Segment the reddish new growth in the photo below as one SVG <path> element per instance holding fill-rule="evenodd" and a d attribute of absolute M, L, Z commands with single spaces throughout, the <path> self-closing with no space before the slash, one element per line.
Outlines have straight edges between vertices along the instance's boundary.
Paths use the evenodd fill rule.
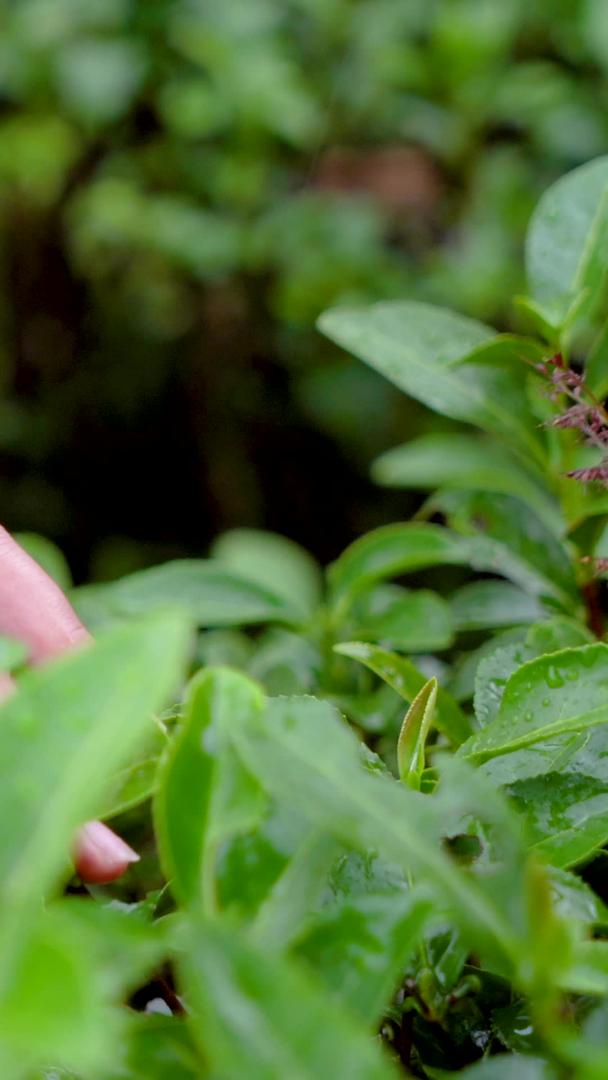
<path fill-rule="evenodd" d="M 598 481 L 608 488 L 608 411 L 587 386 L 584 376 L 566 365 L 560 352 L 534 367 L 550 383 L 549 394 L 551 400 L 556 401 L 565 396 L 571 404 L 550 421 L 552 427 L 564 429 L 575 429 L 581 432 L 587 444 L 600 450 L 602 457 L 598 464 L 569 471 L 567 476 L 585 483 Z M 603 615 L 598 605 L 595 583 L 590 581 L 585 588 L 589 617 L 589 625 L 599 637 L 603 637 Z M 585 556 L 580 561 L 591 565 L 595 574 L 608 573 L 608 559 Z"/>
<path fill-rule="evenodd" d="M 608 487 L 608 413 L 585 383 L 584 375 L 567 367 L 561 354 L 557 354 L 535 366 L 537 371 L 548 379 L 550 386 L 549 396 L 555 402 L 563 395 L 573 402 L 562 413 L 554 417 L 551 423 L 553 427 L 577 429 L 582 433 L 588 445 L 595 447 L 602 452 L 602 460 L 596 465 L 567 472 L 568 477 L 585 482 L 599 482 Z"/>

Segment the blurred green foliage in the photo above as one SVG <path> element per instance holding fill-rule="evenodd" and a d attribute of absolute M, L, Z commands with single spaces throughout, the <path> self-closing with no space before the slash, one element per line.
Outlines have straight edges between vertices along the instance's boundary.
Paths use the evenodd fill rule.
<path fill-rule="evenodd" d="M 0 46 L 0 245 L 3 285 L 0 295 L 0 423 L 2 515 L 11 527 L 40 530 L 62 542 L 78 573 L 113 574 L 166 554 L 198 550 L 219 529 L 245 523 L 269 527 L 296 536 L 325 560 L 354 534 L 414 505 L 369 486 L 365 473 L 371 456 L 429 426 L 429 419 L 366 369 L 352 364 L 316 335 L 313 320 L 329 304 L 406 296 L 438 302 L 505 327 L 511 318 L 509 297 L 521 287 L 521 242 L 529 214 L 541 190 L 562 171 L 608 150 L 608 7 L 600 0 L 156 0 L 3 0 Z"/>

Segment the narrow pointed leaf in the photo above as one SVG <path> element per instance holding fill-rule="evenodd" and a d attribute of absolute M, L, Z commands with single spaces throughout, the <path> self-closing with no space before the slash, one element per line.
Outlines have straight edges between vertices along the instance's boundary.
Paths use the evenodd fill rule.
<path fill-rule="evenodd" d="M 404 719 L 398 739 L 397 756 L 400 779 L 415 790 L 420 790 L 421 777 L 425 766 L 425 747 L 429 732 L 435 718 L 438 685 L 436 678 L 432 678 L 422 688 L 412 703 Z"/>
<path fill-rule="evenodd" d="M 334 647 L 336 652 L 358 661 L 371 670 L 408 702 L 412 702 L 425 684 L 425 677 L 408 658 L 400 656 L 377 646 L 359 642 L 346 642 Z M 470 720 L 448 692 L 438 687 L 436 703 L 436 725 L 447 737 L 453 745 L 457 746 L 471 735 Z"/>

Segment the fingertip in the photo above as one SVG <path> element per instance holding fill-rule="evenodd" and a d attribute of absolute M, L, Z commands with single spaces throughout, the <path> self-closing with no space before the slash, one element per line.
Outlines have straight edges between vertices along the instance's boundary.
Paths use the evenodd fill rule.
<path fill-rule="evenodd" d="M 76 871 L 84 881 L 93 884 L 102 884 L 110 882 L 121 876 L 130 865 L 138 861 L 140 857 L 133 849 L 101 822 L 93 821 L 85 824 L 79 831 L 74 848 L 74 859 Z"/>

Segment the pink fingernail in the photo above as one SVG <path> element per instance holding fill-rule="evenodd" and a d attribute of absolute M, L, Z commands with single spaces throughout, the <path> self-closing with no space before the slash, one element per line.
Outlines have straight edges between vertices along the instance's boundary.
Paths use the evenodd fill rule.
<path fill-rule="evenodd" d="M 85 824 L 79 832 L 76 842 L 74 856 L 77 871 L 83 879 L 92 883 L 101 883 L 108 882 L 123 874 L 129 865 L 138 861 L 140 857 L 134 850 L 100 821 L 93 821 Z"/>

